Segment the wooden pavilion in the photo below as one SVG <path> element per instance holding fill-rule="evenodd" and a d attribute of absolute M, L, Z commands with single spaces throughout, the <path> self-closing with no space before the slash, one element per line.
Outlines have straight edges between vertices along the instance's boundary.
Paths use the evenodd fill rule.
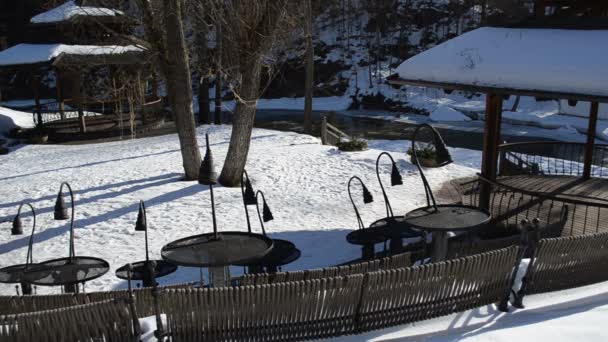
<path fill-rule="evenodd" d="M 124 124 L 122 114 L 117 122 L 104 115 L 85 118 L 86 111 L 104 114 L 116 114 L 124 111 L 133 113 L 135 107 L 133 103 L 123 104 L 127 98 L 131 99 L 136 98 L 137 106 L 140 112 L 140 122 L 145 124 L 147 120 L 145 107 L 153 102 L 156 111 L 160 103 L 157 99 L 155 81 L 152 87 L 151 101 L 146 101 L 147 84 L 152 74 L 150 64 L 146 54 L 148 44 L 132 35 L 137 21 L 118 10 L 99 6 L 93 1 L 68 1 L 46 12 L 40 13 L 31 18 L 28 35 L 28 43 L 18 44 L 0 52 L 0 68 L 11 74 L 25 74 L 29 81 L 35 104 L 35 118 L 38 125 L 73 132 L 85 133 L 89 124 L 93 130 L 111 129 Z M 56 105 L 54 109 L 44 110 L 40 100 L 40 86 L 41 80 L 50 76 L 53 80 L 56 91 Z M 86 94 L 86 89 L 91 83 L 84 78 L 95 74 L 94 81 L 105 80 L 101 94 Z M 66 104 L 78 111 L 78 119 L 66 117 Z M 76 130 L 70 125 L 78 123 Z M 133 122 L 133 116 L 128 121 Z"/>
<path fill-rule="evenodd" d="M 536 2 L 536 16 L 512 27 L 488 27 L 477 29 L 450 40 L 405 61 L 388 80 L 392 85 L 410 85 L 486 94 L 485 124 L 481 176 L 487 180 L 543 197 L 547 196 L 608 209 L 608 180 L 607 164 L 608 146 L 596 144 L 596 135 L 599 103 L 608 103 L 608 23 L 606 3 L 599 1 L 583 1 L 548 0 Z M 563 99 L 573 106 L 579 101 L 590 102 L 586 143 L 558 143 L 536 142 L 501 145 L 501 125 L 504 99 L 513 95 L 535 97 L 539 99 Z M 480 189 L 479 205 L 489 209 L 492 188 L 487 184 Z M 608 218 L 597 210 L 596 225 Z M 589 214 L 587 209 L 582 225 L 587 223 Z M 551 12 L 555 16 L 544 16 Z"/>

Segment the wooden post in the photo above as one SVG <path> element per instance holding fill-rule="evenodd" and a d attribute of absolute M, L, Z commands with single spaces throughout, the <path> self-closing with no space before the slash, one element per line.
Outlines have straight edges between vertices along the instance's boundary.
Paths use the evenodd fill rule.
<path fill-rule="evenodd" d="M 593 159 L 593 155 L 596 136 L 596 131 L 599 105 L 598 102 L 592 102 L 590 108 L 588 127 L 587 134 L 587 140 L 585 148 L 584 163 L 583 175 L 583 179 L 589 179 L 591 175 L 591 171 Z"/>
<path fill-rule="evenodd" d="M 327 118 L 326 116 L 322 116 L 321 127 L 321 140 L 323 145 L 326 145 L 327 143 Z"/>
<path fill-rule="evenodd" d="M 77 102 L 77 107 L 79 120 L 80 132 L 85 134 L 86 130 L 86 123 L 85 121 L 83 104 L 84 100 L 84 94 L 82 80 L 82 74 L 83 73 L 79 72 L 77 78 L 77 83 L 78 83 L 76 88 L 78 93 L 76 98 Z"/>
<path fill-rule="evenodd" d="M 485 178 L 491 180 L 496 180 L 498 153 L 498 144 L 500 140 L 500 126 L 502 107 L 502 96 L 488 93 L 486 97 L 485 128 L 484 133 L 481 175 Z M 482 182 L 480 190 L 480 199 L 479 206 L 484 209 L 489 209 L 489 205 L 491 189 L 490 185 Z"/>
<path fill-rule="evenodd" d="M 36 112 L 37 116 L 38 124 L 37 122 L 38 127 L 43 125 L 43 121 L 42 117 L 40 100 L 39 91 L 39 80 L 37 76 L 32 74 L 32 90 L 34 95 Z"/>
<path fill-rule="evenodd" d="M 537 18 L 541 18 L 545 16 L 546 2 L 545 0 L 537 0 L 535 1 L 534 10 L 534 14 Z"/>
<path fill-rule="evenodd" d="M 64 101 L 61 86 L 60 76 L 61 77 L 60 73 L 58 69 L 55 69 L 56 89 L 57 96 L 56 100 L 58 105 L 58 110 L 60 114 L 61 120 L 61 121 L 65 120 L 65 112 Z"/>

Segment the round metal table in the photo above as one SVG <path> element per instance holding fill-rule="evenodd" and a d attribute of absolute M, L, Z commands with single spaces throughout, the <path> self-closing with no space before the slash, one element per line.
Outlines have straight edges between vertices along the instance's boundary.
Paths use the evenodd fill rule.
<path fill-rule="evenodd" d="M 384 233 L 386 227 L 369 227 L 371 228 L 358 229 L 351 232 L 347 234 L 346 239 L 349 243 L 362 246 L 362 259 L 365 260 L 371 259 L 374 257 L 375 253 L 374 245 L 378 243 L 383 243 L 389 239 Z"/>
<path fill-rule="evenodd" d="M 164 260 L 154 260 L 156 263 L 153 274 L 148 271 L 147 263 L 152 262 L 147 260 L 124 265 L 116 270 L 115 274 L 119 279 L 129 280 L 129 264 L 131 267 L 131 280 L 139 280 L 143 282 L 143 287 L 149 287 L 155 285 L 155 278 L 163 277 L 176 271 L 178 266 Z"/>
<path fill-rule="evenodd" d="M 36 264 L 18 264 L 16 265 L 8 266 L 0 269 L 0 283 L 15 284 L 20 283 L 22 290 L 22 294 L 31 294 L 31 284 L 23 280 L 23 274 L 27 268 L 31 267 Z"/>
<path fill-rule="evenodd" d="M 244 264 L 254 264 L 260 260 L 271 251 L 273 247 L 273 243 L 272 239 L 260 234 L 233 231 L 229 232 L 207 233 L 183 238 L 172 242 L 164 246 L 161 250 L 161 255 L 163 259 L 176 265 L 194 267 L 208 267 L 213 275 L 216 268 L 223 268 L 224 274 L 227 274 L 226 269 L 229 265 Z M 216 285 L 212 278 L 212 286 Z"/>
<path fill-rule="evenodd" d="M 447 254 L 448 232 L 453 231 L 473 231 L 481 228 L 490 221 L 491 217 L 488 211 L 473 206 L 453 205 L 437 205 L 437 207 L 429 206 L 416 209 L 406 214 L 405 220 L 412 228 L 427 231 L 433 234 L 433 244 L 432 261 L 440 261 L 445 259 Z"/>
<path fill-rule="evenodd" d="M 277 271 L 277 267 L 288 264 L 300 258 L 302 252 L 293 243 L 287 240 L 277 239 L 272 239 L 273 243 L 273 247 L 271 251 L 254 264 L 243 264 L 237 263 L 235 265 L 248 267 L 250 273 L 262 272 L 265 267 L 266 272 L 272 273 Z"/>
<path fill-rule="evenodd" d="M 381 233 L 390 240 L 389 245 L 389 249 L 391 253 L 399 253 L 403 251 L 403 246 L 402 239 L 407 238 L 413 238 L 422 236 L 422 233 L 413 229 L 406 221 L 405 216 L 398 216 L 396 217 L 386 217 L 370 224 L 369 228 L 382 229 Z"/>
<path fill-rule="evenodd" d="M 67 290 L 72 288 L 79 283 L 83 283 L 102 276 L 109 270 L 109 264 L 105 260 L 98 258 L 83 256 L 75 256 L 49 260 L 31 266 L 23 272 L 23 276 L 24 280 L 32 284 L 43 286 L 50 286 L 65 285 Z"/>

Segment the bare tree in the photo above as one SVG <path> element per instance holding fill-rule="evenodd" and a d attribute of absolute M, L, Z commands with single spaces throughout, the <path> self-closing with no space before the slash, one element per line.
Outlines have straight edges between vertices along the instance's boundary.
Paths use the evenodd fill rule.
<path fill-rule="evenodd" d="M 209 4 L 211 15 L 215 21 L 220 21 L 222 28 L 222 73 L 226 76 L 237 102 L 233 117 L 232 133 L 226 158 L 219 180 L 223 186 L 237 186 L 240 181 L 242 172 L 245 166 L 248 154 L 256 109 L 257 101 L 261 95 L 261 73 L 267 60 L 268 55 L 276 41 L 279 34 L 289 31 L 285 25 L 292 24 L 287 20 L 289 12 L 287 7 L 297 3 L 287 0 L 262 0 L 254 1 L 232 0 L 210 0 Z"/>
<path fill-rule="evenodd" d="M 314 59 L 313 30 L 312 7 L 311 0 L 306 0 L 305 32 L 306 38 L 306 62 L 305 95 L 304 118 L 304 126 L 306 133 L 312 133 L 312 111 L 314 71 Z"/>
<path fill-rule="evenodd" d="M 144 0 L 136 0 L 143 17 L 143 24 L 146 36 L 155 53 L 157 63 L 166 82 L 168 100 L 170 105 L 175 122 L 179 139 L 186 180 L 197 180 L 201 159 L 196 136 L 196 127 L 192 107 L 192 91 L 190 75 L 189 61 L 183 29 L 181 0 L 163 0 L 161 5 L 154 1 Z"/>

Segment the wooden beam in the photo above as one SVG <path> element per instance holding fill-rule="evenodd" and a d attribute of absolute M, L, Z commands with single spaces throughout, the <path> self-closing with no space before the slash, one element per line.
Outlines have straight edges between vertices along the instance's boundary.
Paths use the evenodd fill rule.
<path fill-rule="evenodd" d="M 33 74 L 32 75 L 32 80 L 31 78 L 32 84 L 32 90 L 34 95 L 36 112 L 37 116 L 38 124 L 38 126 L 42 126 L 43 124 L 42 114 L 42 110 L 40 102 L 39 87 L 39 79 L 37 75 Z"/>
<path fill-rule="evenodd" d="M 85 134 L 86 130 L 86 124 L 85 120 L 83 104 L 84 104 L 84 95 L 82 77 L 82 72 L 79 72 L 77 77 L 77 81 L 78 83 L 76 89 L 78 93 L 76 97 L 79 122 L 80 132 Z"/>
<path fill-rule="evenodd" d="M 500 126 L 502 107 L 502 96 L 491 93 L 487 93 L 486 98 L 485 127 L 484 133 L 481 175 L 488 180 L 495 181 L 497 173 L 498 149 L 500 138 Z M 491 189 L 490 185 L 482 182 L 480 192 L 480 199 L 479 206 L 484 209 L 489 209 L 489 205 Z"/>
<path fill-rule="evenodd" d="M 534 9 L 534 13 L 536 18 L 541 18 L 545 16 L 546 2 L 546 0 L 536 0 L 535 3 Z"/>
<path fill-rule="evenodd" d="M 57 98 L 58 108 L 60 115 L 62 121 L 65 120 L 65 112 L 63 94 L 61 86 L 62 84 L 60 80 L 61 79 L 61 75 L 59 69 L 55 68 L 54 71 L 55 71 L 56 87 Z"/>
<path fill-rule="evenodd" d="M 596 102 L 592 102 L 590 108 L 588 127 L 587 134 L 587 140 L 585 150 L 584 160 L 583 179 L 589 179 L 591 175 L 591 171 L 593 159 L 593 155 L 595 143 L 599 104 Z"/>

